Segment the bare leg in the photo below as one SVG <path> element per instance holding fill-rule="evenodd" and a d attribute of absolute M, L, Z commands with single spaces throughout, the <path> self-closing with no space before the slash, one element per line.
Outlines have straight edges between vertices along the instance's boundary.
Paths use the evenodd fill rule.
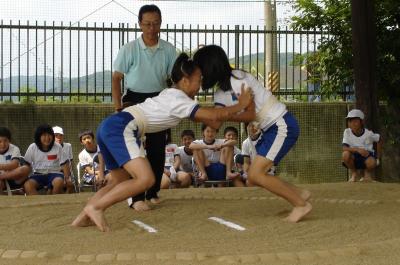
<path fill-rule="evenodd" d="M 193 153 L 194 160 L 198 169 L 201 174 L 199 174 L 199 179 L 202 181 L 207 180 L 208 178 L 205 168 L 205 167 L 209 166 L 209 163 L 205 156 L 203 150 L 194 150 Z"/>
<path fill-rule="evenodd" d="M 232 172 L 233 160 L 233 150 L 234 150 L 233 146 L 227 146 L 223 148 L 222 148 L 221 152 L 220 163 L 225 164 L 226 166 L 226 177 L 227 179 L 234 180 L 240 176 L 240 173 L 236 172 Z M 237 182 L 236 180 L 236 184 L 239 185 L 241 185 Z M 243 185 L 240 186 L 244 186 L 244 183 Z"/>
<path fill-rule="evenodd" d="M 101 198 L 106 194 L 116 185 L 121 182 L 129 179 L 129 175 L 125 170 L 121 169 L 115 169 L 117 170 L 113 170 L 114 174 L 116 177 L 109 178 L 107 185 L 98 191 L 96 193 L 93 197 L 88 200 L 87 204 L 100 199 Z M 81 227 L 88 226 L 88 224 L 92 225 L 93 223 L 90 219 L 86 214 L 84 210 L 82 210 L 80 214 L 74 220 L 71 225 L 75 227 Z"/>
<path fill-rule="evenodd" d="M 273 193 L 283 198 L 293 205 L 295 207 L 289 215 L 287 219 L 292 222 L 297 222 L 301 220 L 304 216 L 310 212 L 312 208 L 311 204 L 305 201 L 302 197 L 293 187 L 295 185 L 289 185 L 284 181 L 280 180 L 278 177 L 266 174 L 265 172 L 272 166 L 273 162 L 261 156 L 257 156 L 254 160 L 250 167 L 249 172 L 249 180 L 253 183 L 259 186 L 263 187 Z"/>
<path fill-rule="evenodd" d="M 344 151 L 342 154 L 342 160 L 343 162 L 346 166 L 351 172 L 351 176 L 348 182 L 356 182 L 357 180 L 357 171 L 354 164 L 354 159 L 352 153 L 348 151 Z"/>
<path fill-rule="evenodd" d="M 101 197 L 97 200 L 92 199 L 84 209 L 85 212 L 101 231 L 108 231 L 109 228 L 104 217 L 104 211 L 108 208 L 116 203 L 143 192 L 149 188 L 154 184 L 155 178 L 147 159 L 141 157 L 128 161 L 123 167 L 126 172 L 135 177 L 131 179 L 122 182 L 116 185 Z M 114 171 L 112 173 L 113 177 L 117 177 Z"/>

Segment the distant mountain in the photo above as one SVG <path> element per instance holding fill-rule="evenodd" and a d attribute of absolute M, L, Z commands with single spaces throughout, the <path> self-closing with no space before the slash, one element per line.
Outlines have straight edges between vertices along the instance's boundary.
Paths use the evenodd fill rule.
<path fill-rule="evenodd" d="M 88 92 L 92 93 L 96 90 L 98 92 L 103 92 L 103 83 L 104 85 L 104 92 L 111 92 L 111 71 L 106 71 L 104 72 L 97 72 L 93 74 L 86 76 L 82 76 L 79 78 L 74 78 L 70 79 L 65 77 L 61 80 L 61 77 L 55 77 L 53 81 L 53 76 L 35 76 L 29 76 L 28 81 L 26 76 L 20 76 L 19 81 L 17 76 L 13 76 L 12 78 L 5 78 L 3 81 L 3 91 L 6 92 L 10 91 L 10 80 L 11 82 L 11 92 L 17 92 L 19 87 L 23 88 L 27 88 L 29 83 L 29 88 L 37 88 L 38 92 L 45 92 L 43 91 L 52 92 L 53 90 L 53 83 L 54 81 L 54 92 L 61 92 L 61 88 L 65 92 L 69 92 L 71 87 L 71 91 L 77 91 L 79 86 L 81 92 L 86 92 L 87 87 Z M 103 75 L 104 77 L 104 83 L 103 80 Z"/>
<path fill-rule="evenodd" d="M 81 93 L 85 93 L 87 90 L 89 93 L 98 92 L 103 92 L 103 86 L 105 93 L 111 93 L 111 71 L 106 71 L 104 72 L 97 72 L 87 76 L 82 76 L 79 78 L 74 78 L 70 79 L 64 77 L 62 81 L 60 77 L 54 77 L 54 92 L 61 92 L 61 88 L 65 92 L 69 92 L 71 86 L 71 91 L 74 92 L 78 91 L 78 86 Z M 37 88 L 39 92 L 44 92 L 45 90 L 50 93 L 53 92 L 53 76 L 29 76 L 28 81 L 26 76 L 20 76 L 19 81 L 17 76 L 13 76 L 12 78 L 5 78 L 3 81 L 3 90 L 6 94 L 10 89 L 10 81 L 11 83 L 11 92 L 17 92 L 19 87 L 27 89 L 28 83 L 30 88 Z M 305 81 L 306 75 L 298 66 L 292 66 L 293 59 L 296 54 L 294 53 L 282 53 L 279 55 L 280 73 L 280 83 L 281 87 L 285 87 L 292 88 L 298 86 L 301 80 Z M 264 79 L 264 53 L 247 55 L 239 58 L 239 63 L 240 65 L 244 64 L 244 70 L 250 71 L 254 74 L 256 74 L 257 64 L 258 59 L 258 79 Z M 230 59 L 230 63 L 234 64 L 234 59 Z M 249 64 L 251 61 L 251 71 L 249 68 Z"/>

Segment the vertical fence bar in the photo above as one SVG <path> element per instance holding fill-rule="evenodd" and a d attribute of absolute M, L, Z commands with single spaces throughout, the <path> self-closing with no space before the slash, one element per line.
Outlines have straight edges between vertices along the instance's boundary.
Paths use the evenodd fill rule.
<path fill-rule="evenodd" d="M 77 53 L 78 75 L 78 85 L 77 83 L 78 89 L 78 103 L 80 100 L 80 22 L 78 22 L 77 37 L 78 42 L 77 49 Z"/>
<path fill-rule="evenodd" d="M 268 78 L 266 70 L 267 72 L 267 70 L 265 66 L 266 66 L 266 55 L 268 51 L 266 49 L 266 34 L 269 34 L 265 31 L 267 30 L 265 25 L 263 26 L 264 32 L 263 30 L 264 34 L 263 38 L 264 42 L 263 50 L 264 54 L 263 67 L 264 71 L 263 69 L 264 83 L 263 81 L 264 87 L 267 87 L 267 82 Z"/>
<path fill-rule="evenodd" d="M 244 52 L 245 54 L 244 47 L 245 47 L 244 42 L 245 36 L 244 32 L 245 28 L 244 30 L 244 25 L 242 25 L 242 34 L 241 38 L 242 42 L 242 55 L 241 53 L 242 61 L 241 68 L 245 69 L 244 68 L 244 56 L 245 58 Z"/>
<path fill-rule="evenodd" d="M 61 100 L 63 103 L 64 99 L 64 94 L 63 77 L 63 73 L 64 55 L 63 43 L 64 41 L 63 37 L 64 31 L 63 23 L 61 20 L 61 28 L 60 53 L 61 58 L 60 75 L 60 82 Z"/>
<path fill-rule="evenodd" d="M 55 21 L 53 21 L 52 37 L 53 43 L 52 52 L 53 50 L 52 59 L 52 67 L 53 69 L 52 74 L 53 88 L 52 86 L 53 94 L 53 102 L 55 99 L 55 95 L 54 97 L 55 89 Z"/>
<path fill-rule="evenodd" d="M 251 38 L 252 38 L 251 33 L 252 29 L 251 28 L 251 24 L 249 27 L 249 71 L 251 74 L 252 70 L 252 53 Z M 258 76 L 255 77 L 258 78 Z"/>
<path fill-rule="evenodd" d="M 38 100 L 38 96 L 37 93 L 39 92 L 38 89 L 38 23 L 36 20 L 35 37 L 35 52 L 36 50 L 35 59 L 35 85 L 36 91 L 35 96 L 36 94 L 35 98 L 36 102 Z"/>
<path fill-rule="evenodd" d="M 293 62 L 293 61 L 295 54 L 295 35 L 296 34 L 292 33 L 292 63 L 291 61 L 292 67 L 292 91 L 296 91 L 295 86 L 295 68 Z"/>
<path fill-rule="evenodd" d="M 94 99 L 96 102 L 97 96 L 97 64 L 96 60 L 97 54 L 96 52 L 97 48 L 97 44 L 96 46 L 97 40 L 97 30 L 96 21 L 94 24 L 94 57 L 94 94 Z"/>
<path fill-rule="evenodd" d="M 26 79 L 27 87 L 27 101 L 29 102 L 30 100 L 29 95 L 30 91 L 29 82 L 29 68 L 30 64 L 29 59 L 29 19 L 27 22 L 27 47 L 26 51 L 27 59 L 26 69 L 27 75 Z"/>
<path fill-rule="evenodd" d="M 278 57 L 277 59 L 279 75 L 278 77 L 279 81 L 279 92 L 281 89 L 281 84 L 280 86 L 281 78 L 281 45 L 281 33 L 280 26 L 278 31 L 277 38 L 277 49 Z M 279 100 L 280 96 L 280 94 L 278 97 Z"/>
<path fill-rule="evenodd" d="M 285 34 L 285 90 L 287 93 L 288 83 L 288 34 L 287 27 L 286 25 Z M 285 94 L 285 100 L 287 100 L 288 96 L 289 95 Z"/>
<path fill-rule="evenodd" d="M 12 101 L 11 92 L 12 94 L 12 29 L 10 26 L 10 36 L 9 34 L 10 42 L 10 48 L 9 46 L 10 53 L 9 57 L 10 61 L 10 76 L 9 81 L 10 79 L 9 94 L 10 92 L 9 100 Z M 10 25 L 12 25 L 12 20 L 10 20 Z"/>
<path fill-rule="evenodd" d="M 88 52 L 88 41 L 89 43 L 88 36 L 88 22 L 86 22 L 86 28 L 85 33 L 86 37 L 85 46 L 86 51 L 85 65 L 86 76 L 85 80 L 86 84 L 86 99 L 88 102 L 89 97 L 88 95 L 89 91 L 89 87 L 88 70 Z"/>
<path fill-rule="evenodd" d="M 110 33 L 111 38 L 110 43 L 111 41 L 110 54 L 111 70 L 110 76 L 110 80 L 112 80 L 113 66 L 112 49 L 113 51 L 113 25 L 111 22 L 111 29 L 110 31 L 111 35 Z M 120 92 L 122 93 L 125 91 Z M 124 85 L 124 82 L 123 83 Z"/>
<path fill-rule="evenodd" d="M 4 83 L 4 75 L 3 70 L 5 63 L 4 65 L 3 54 L 3 20 L 1 20 L 1 28 L 0 37 L 1 35 L 0 44 L 0 53 L 1 69 L 0 77 L 1 91 L 1 100 L 3 101 Z"/>
<path fill-rule="evenodd" d="M 18 101 L 22 100 L 21 99 L 21 84 L 20 80 L 21 76 L 21 41 L 21 24 L 19 19 L 18 22 L 18 80 L 17 84 L 18 96 Z"/>
<path fill-rule="evenodd" d="M 239 25 L 235 25 L 235 68 L 238 69 L 239 67 L 240 59 L 239 61 L 240 55 L 240 46 L 239 48 L 240 42 L 240 27 Z"/>
<path fill-rule="evenodd" d="M 105 99 L 104 92 L 105 94 L 105 73 L 104 75 L 105 69 L 105 38 L 104 21 L 102 24 L 102 66 L 103 70 L 102 79 L 103 86 L 102 90 L 103 94 L 102 100 L 104 101 Z"/>
<path fill-rule="evenodd" d="M 190 53 L 190 57 L 192 57 L 192 27 L 190 23 L 189 26 L 189 41 Z"/>
<path fill-rule="evenodd" d="M 48 100 L 47 99 L 47 80 L 46 76 L 47 78 L 46 72 L 47 74 L 47 53 L 46 55 L 47 46 L 46 35 L 47 37 L 46 31 L 47 33 L 46 21 L 44 21 L 44 94 L 44 101 Z"/>
<path fill-rule="evenodd" d="M 72 24 L 70 21 L 69 28 L 69 100 L 72 101 Z"/>
<path fill-rule="evenodd" d="M 303 81 L 302 76 L 303 78 L 302 71 L 302 62 L 299 62 L 299 84 L 300 88 L 299 91 L 301 92 L 303 91 L 302 84 Z M 302 58 L 302 34 L 300 31 L 299 35 L 300 45 L 300 58 Z M 301 96 L 300 95 L 301 101 L 303 96 Z"/>
<path fill-rule="evenodd" d="M 256 51 L 257 49 L 256 58 L 256 75 L 258 80 L 259 76 L 259 26 L 257 26 L 256 41 L 257 39 L 256 44 Z"/>

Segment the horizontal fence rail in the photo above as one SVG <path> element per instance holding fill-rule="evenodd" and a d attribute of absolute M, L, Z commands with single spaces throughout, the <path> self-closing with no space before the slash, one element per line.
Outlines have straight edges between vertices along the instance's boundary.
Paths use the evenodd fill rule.
<path fill-rule="evenodd" d="M 140 37 L 141 31 L 137 24 L 132 25 L 126 24 L 111 25 L 99 24 L 73 24 L 37 23 L 32 24 L 28 20 L 26 24 L 0 21 L 0 102 L 48 101 L 53 102 L 111 102 L 111 80 L 114 60 L 120 47 L 126 43 Z M 320 83 L 310 83 L 309 73 L 295 60 L 296 56 L 316 52 L 322 39 L 329 38 L 329 34 L 318 30 L 308 31 L 291 31 L 287 29 L 267 30 L 263 27 L 221 26 L 165 25 L 161 30 L 160 37 L 174 45 L 179 52 L 184 51 L 191 55 L 202 45 L 215 44 L 223 47 L 231 61 L 232 66 L 252 73 L 280 98 L 289 101 L 320 101 L 324 96 L 320 91 Z M 344 88 L 339 94 L 328 99 L 350 100 L 353 95 L 352 88 Z M 203 100 L 212 100 L 212 91 L 202 92 L 197 96 Z"/>

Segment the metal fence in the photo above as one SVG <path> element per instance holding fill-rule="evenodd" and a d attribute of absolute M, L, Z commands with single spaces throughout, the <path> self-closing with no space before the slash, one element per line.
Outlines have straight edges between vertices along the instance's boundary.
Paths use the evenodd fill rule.
<path fill-rule="evenodd" d="M 49 102 L 111 102 L 111 79 L 113 68 L 112 63 L 122 45 L 139 37 L 142 32 L 137 25 L 121 24 L 115 25 L 95 24 L 62 24 L 35 23 L 7 22 L 1 21 L 0 28 L 0 102 L 44 101 Z M 289 101 L 321 101 L 320 84 L 310 83 L 305 68 L 295 60 L 296 56 L 316 51 L 322 39 L 329 37 L 327 33 L 315 30 L 311 31 L 291 31 L 287 29 L 267 30 L 261 27 L 228 26 L 166 25 L 161 30 L 160 37 L 174 45 L 178 51 L 184 51 L 192 55 L 201 45 L 216 44 L 224 48 L 234 67 L 243 69 L 252 73 L 268 87 L 274 86 L 272 90 L 280 98 Z M 200 92 L 199 97 L 209 98 L 207 92 Z M 273 72 L 267 72 L 266 66 L 272 64 Z M 351 91 L 342 91 L 342 95 L 352 94 Z M 332 99 L 347 99 L 340 96 Z"/>

